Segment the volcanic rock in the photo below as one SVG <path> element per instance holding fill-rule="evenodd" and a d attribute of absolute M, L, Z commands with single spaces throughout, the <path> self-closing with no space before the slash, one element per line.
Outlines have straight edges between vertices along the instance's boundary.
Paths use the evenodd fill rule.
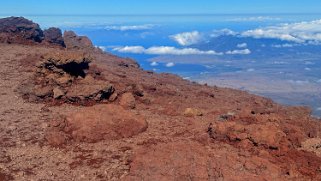
<path fill-rule="evenodd" d="M 201 112 L 200 110 L 193 108 L 186 108 L 183 114 L 184 114 L 184 116 L 188 117 L 203 116 L 202 110 Z"/>
<path fill-rule="evenodd" d="M 134 109 L 136 106 L 135 102 L 135 98 L 132 93 L 128 92 L 129 93 L 125 93 L 121 96 L 120 103 L 121 106 L 127 109 Z"/>
<path fill-rule="evenodd" d="M 64 96 L 65 94 L 65 92 L 58 87 L 57 87 L 53 89 L 53 97 L 54 99 L 58 99 Z"/>
<path fill-rule="evenodd" d="M 78 50 L 94 50 L 95 48 L 92 43 L 90 39 L 88 37 L 84 36 L 79 36 L 75 33 L 72 31 L 65 31 L 63 35 L 63 38 L 67 49 Z"/>
<path fill-rule="evenodd" d="M 282 106 L 268 99 L 237 90 L 200 85 L 171 74 L 158 74 L 140 69 L 137 63 L 132 60 L 97 51 L 91 47 L 83 49 L 77 36 L 73 35 L 77 50 L 50 45 L 46 42 L 39 44 L 32 40 L 32 46 L 0 43 L 0 72 L 1 76 L 0 111 L 0 180 L 8 179 L 2 175 L 11 175 L 10 180 L 189 180 L 321 180 L 320 164 L 321 160 L 320 153 L 321 123 L 319 119 L 312 117 L 310 108 Z M 187 107 L 189 112 L 190 118 L 183 115 Z M 199 118 L 196 110 L 202 111 L 203 115 Z M 49 146 L 64 146 L 64 150 Z M 20 39 L 22 44 L 26 44 L 25 39 Z M 19 30 L 13 38 L 20 36 Z M 135 110 L 131 108 L 134 102 Z"/>
<path fill-rule="evenodd" d="M 312 138 L 310 139 L 305 140 L 307 141 L 302 142 L 302 150 L 313 152 L 317 154 L 317 155 L 321 157 L 321 139 L 319 138 Z"/>
<path fill-rule="evenodd" d="M 102 140 L 115 140 L 123 138 L 128 138 L 143 132 L 147 129 L 148 125 L 144 117 L 135 114 L 129 111 L 127 111 L 120 106 L 114 105 L 97 105 L 92 107 L 84 109 L 74 113 L 67 115 L 65 120 L 63 120 L 59 123 L 54 124 L 49 128 L 47 136 L 48 141 L 54 145 L 58 145 L 67 140 L 68 137 L 75 141 L 92 142 L 96 142 Z"/>
<path fill-rule="evenodd" d="M 73 84 L 68 90 L 68 94 L 67 92 L 66 97 L 70 100 L 74 102 L 80 100 L 80 101 L 87 100 L 92 100 L 99 101 L 104 99 L 108 99 L 112 94 L 114 91 L 114 87 L 107 82 L 96 80 L 90 80 L 88 77 L 87 79 L 88 75 L 86 78 L 81 80 L 75 84 Z"/>
<path fill-rule="evenodd" d="M 64 39 L 63 39 L 61 30 L 58 28 L 50 27 L 52 28 L 47 29 L 43 31 L 44 35 L 44 41 L 48 42 L 50 44 L 55 44 L 62 47 L 65 47 Z"/>
<path fill-rule="evenodd" d="M 36 43 L 40 43 L 44 39 L 44 35 L 42 30 L 41 30 L 39 25 L 33 22 L 22 17 L 8 17 L 10 18 L 6 18 L 0 19 L 0 42 L 7 43 L 18 43 L 25 44 Z"/>
<path fill-rule="evenodd" d="M 82 52 L 74 51 L 57 51 L 57 52 L 44 55 L 41 61 L 37 64 L 37 68 L 33 77 L 33 83 L 27 83 L 28 87 L 34 85 L 34 87 L 30 89 L 26 89 L 27 85 L 19 89 L 22 90 L 23 94 L 34 98 L 39 101 L 48 101 L 51 99 L 58 99 L 67 102 L 85 104 L 88 102 L 92 102 L 106 100 L 112 95 L 115 89 L 110 83 L 102 80 L 97 80 L 88 73 L 89 68 L 89 64 L 93 59 Z"/>
<path fill-rule="evenodd" d="M 253 124 L 247 125 L 234 122 L 219 122 L 213 125 L 213 130 L 216 132 L 214 138 L 227 138 L 231 141 L 240 142 L 246 140 L 250 142 L 255 146 L 262 146 L 271 149 L 275 149 L 286 148 L 289 144 L 286 138 L 286 134 L 279 128 L 277 124 L 273 123 Z"/>

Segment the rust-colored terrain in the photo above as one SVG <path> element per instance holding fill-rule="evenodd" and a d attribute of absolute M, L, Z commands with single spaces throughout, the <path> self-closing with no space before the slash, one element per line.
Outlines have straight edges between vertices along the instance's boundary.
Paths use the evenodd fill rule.
<path fill-rule="evenodd" d="M 172 74 L 158 74 L 140 69 L 138 64 L 133 60 L 121 58 L 105 53 L 94 47 L 88 38 L 79 36 L 72 32 L 61 33 L 59 29 L 52 28 L 44 31 L 36 24 L 23 18 L 12 17 L 0 20 L 0 134 L 0 180 L 159 180 L 321 180 L 321 132 L 320 121 L 310 116 L 310 109 L 303 107 L 290 107 L 279 105 L 268 99 L 237 90 L 202 85 L 188 81 Z"/>

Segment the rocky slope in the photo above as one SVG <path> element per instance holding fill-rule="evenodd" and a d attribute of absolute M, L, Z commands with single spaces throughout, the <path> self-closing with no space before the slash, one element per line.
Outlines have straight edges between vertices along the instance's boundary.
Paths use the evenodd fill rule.
<path fill-rule="evenodd" d="M 107 54 L 94 47 L 88 38 L 78 36 L 72 32 L 61 33 L 59 29 L 40 30 L 39 26 L 25 19 L 12 17 L 0 20 L 0 64 L 0 98 L 2 105 L 0 109 L 0 180 L 321 180 L 321 129 L 319 120 L 310 116 L 310 109 L 302 107 L 290 107 L 279 105 L 268 99 L 249 94 L 242 91 L 202 85 L 187 81 L 170 74 L 158 74 L 140 69 L 136 62 Z"/>

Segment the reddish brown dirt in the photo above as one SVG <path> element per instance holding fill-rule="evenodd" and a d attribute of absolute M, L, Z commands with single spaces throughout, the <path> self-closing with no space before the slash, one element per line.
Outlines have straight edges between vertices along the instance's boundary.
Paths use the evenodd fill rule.
<path fill-rule="evenodd" d="M 95 101 L 80 105 L 61 102 L 52 98 L 33 103 L 23 97 L 20 93 L 22 83 L 34 78 L 37 63 L 48 53 L 58 51 L 58 48 L 8 44 L 0 44 L 0 100 L 1 104 L 0 113 L 0 180 L 321 180 L 320 138 L 321 134 L 320 121 L 310 116 L 309 109 L 302 107 L 288 107 L 277 104 L 268 99 L 237 90 L 201 85 L 184 80 L 177 76 L 169 74 L 158 74 L 141 70 L 134 61 L 95 51 L 87 51 L 93 59 L 89 66 L 86 76 L 78 78 L 72 86 L 77 86 L 79 90 L 98 80 L 112 84 L 115 90 L 108 100 L 100 102 Z M 64 87 L 68 93 L 70 87 Z"/>

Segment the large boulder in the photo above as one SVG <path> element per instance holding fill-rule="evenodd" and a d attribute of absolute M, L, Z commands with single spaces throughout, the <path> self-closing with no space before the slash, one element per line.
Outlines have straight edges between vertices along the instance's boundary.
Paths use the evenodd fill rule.
<path fill-rule="evenodd" d="M 103 140 L 115 140 L 123 138 L 128 138 L 143 132 L 147 129 L 148 125 L 144 117 L 138 115 L 124 109 L 120 106 L 116 105 L 104 104 L 87 107 L 74 113 L 67 115 L 65 119 L 58 121 L 53 122 L 49 128 L 47 134 L 46 138 L 52 146 L 57 146 L 66 143 L 67 141 L 86 142 L 95 142 Z"/>
<path fill-rule="evenodd" d="M 75 33 L 72 31 L 65 31 L 63 35 L 63 38 L 67 49 L 86 50 L 91 50 L 95 49 L 95 48 L 91 41 L 88 37 L 84 36 L 79 36 Z"/>
<path fill-rule="evenodd" d="M 10 17 L 6 18 L 0 19 L 0 42 L 5 43 L 20 43 L 24 44 L 35 43 L 41 43 L 44 38 L 44 34 L 39 25 L 33 22 L 22 17 Z"/>
<path fill-rule="evenodd" d="M 60 52 L 51 53 L 44 56 L 44 61 L 43 61 L 37 65 L 38 71 L 40 73 L 48 73 L 50 72 L 60 74 L 68 74 L 74 77 L 79 77 L 77 76 L 85 77 L 86 73 L 86 71 L 89 67 L 89 63 L 92 61 L 91 57 L 82 52 L 62 51 L 58 51 Z"/>
<path fill-rule="evenodd" d="M 44 30 L 44 38 L 45 42 L 63 47 L 65 47 L 64 39 L 63 39 L 61 30 L 58 28 L 52 28 L 54 27 Z"/>
<path fill-rule="evenodd" d="M 95 75 L 88 73 L 90 68 L 89 64 L 92 60 L 92 58 L 83 52 L 79 51 L 57 51 L 57 52 L 48 54 L 44 56 L 42 61 L 37 64 L 37 68 L 35 74 L 31 79 L 34 82 L 27 82 L 19 89 L 22 94 L 30 100 L 38 102 L 43 101 L 54 101 L 74 103 L 85 105 L 92 104 L 96 102 L 107 101 L 114 92 L 115 90 L 112 84 L 107 81 L 105 81 Z"/>

